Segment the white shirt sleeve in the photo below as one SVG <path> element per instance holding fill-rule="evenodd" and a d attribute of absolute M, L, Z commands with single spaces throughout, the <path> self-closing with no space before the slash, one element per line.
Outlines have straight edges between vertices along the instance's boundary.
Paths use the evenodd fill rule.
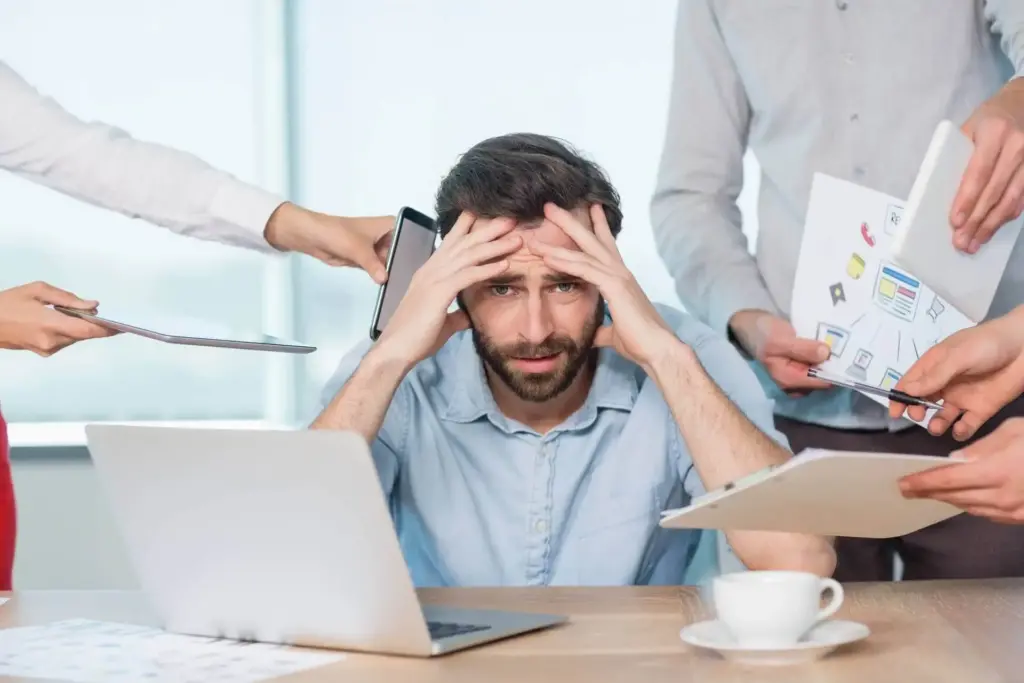
<path fill-rule="evenodd" d="M 269 217 L 284 200 L 214 168 L 191 154 L 133 138 L 123 130 L 98 122 L 85 122 L 75 117 L 52 99 L 44 96 L 7 65 L 0 60 L 0 168 L 89 203 L 156 224 L 180 234 L 268 252 L 275 252 L 262 235 Z"/>

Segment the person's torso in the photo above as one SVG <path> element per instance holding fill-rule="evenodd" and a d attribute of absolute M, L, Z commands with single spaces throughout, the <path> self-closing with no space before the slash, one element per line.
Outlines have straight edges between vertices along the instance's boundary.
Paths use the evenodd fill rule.
<path fill-rule="evenodd" d="M 748 142 L 760 166 L 756 260 L 777 307 L 788 314 L 812 178 L 817 171 L 906 199 L 937 123 L 946 118 L 960 125 L 980 103 L 994 94 L 1013 73 L 984 17 L 981 0 L 793 0 L 713 0 L 720 29 L 744 86 L 752 110 Z M 780 414 L 834 426 L 882 428 L 889 424 L 884 408 L 864 397 L 848 391 L 817 392 L 807 399 L 791 400 L 765 379 Z M 1018 243 L 989 316 L 1001 315 L 1024 299 L 1024 248 Z"/>
<path fill-rule="evenodd" d="M 405 380 L 412 397 L 407 404 L 405 450 L 399 457 L 399 471 L 390 503 L 403 552 L 417 586 L 679 584 L 700 538 L 700 532 L 667 531 L 657 526 L 661 511 L 687 504 L 690 499 L 681 482 L 679 462 L 689 462 L 670 412 L 655 384 L 610 349 L 604 349 L 587 402 L 562 424 L 543 435 L 499 413 L 485 385 L 479 357 L 458 352 L 473 343 L 468 333 L 450 342 L 436 357 L 419 365 Z"/>

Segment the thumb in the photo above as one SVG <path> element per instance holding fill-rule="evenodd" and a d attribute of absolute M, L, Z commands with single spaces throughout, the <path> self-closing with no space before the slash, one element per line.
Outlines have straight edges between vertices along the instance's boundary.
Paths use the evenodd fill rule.
<path fill-rule="evenodd" d="M 442 331 L 442 335 L 444 339 L 448 339 L 453 335 L 461 331 L 467 330 L 470 326 L 468 317 L 464 311 L 460 309 L 447 314 Z"/>
<path fill-rule="evenodd" d="M 374 248 L 370 247 L 368 248 L 360 248 L 352 259 L 354 263 L 368 273 L 373 280 L 378 284 L 384 284 L 388 277 L 388 275 L 385 264 L 378 255 Z"/>
<path fill-rule="evenodd" d="M 82 310 L 91 310 L 97 308 L 99 302 L 92 300 L 85 300 L 78 297 L 72 293 L 45 283 L 40 282 L 30 286 L 30 292 L 33 298 L 43 303 L 57 305 Z"/>
<path fill-rule="evenodd" d="M 604 325 L 597 330 L 594 339 L 594 346 L 599 347 L 614 347 L 615 335 L 614 328 L 612 324 L 607 325 Z"/>
<path fill-rule="evenodd" d="M 811 365 L 824 362 L 830 357 L 831 353 L 830 347 L 825 343 L 815 340 L 794 337 L 788 341 L 784 349 L 785 355 L 792 359 Z"/>

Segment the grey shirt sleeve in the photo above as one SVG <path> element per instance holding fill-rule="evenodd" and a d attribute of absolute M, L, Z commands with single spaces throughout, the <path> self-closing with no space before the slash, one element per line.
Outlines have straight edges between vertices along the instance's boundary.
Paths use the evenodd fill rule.
<path fill-rule="evenodd" d="M 991 26 L 993 33 L 999 36 L 1001 48 L 1011 62 L 1016 77 L 1024 76 L 1024 3 L 1020 0 L 984 0 L 984 16 Z"/>
<path fill-rule="evenodd" d="M 751 114 L 744 88 L 719 29 L 710 0 L 683 0 L 678 4 L 673 73 L 668 120 L 655 193 L 651 203 L 651 216 L 656 244 L 676 284 L 677 293 L 689 311 L 723 335 L 733 314 L 746 308 L 779 312 L 760 274 L 741 229 L 741 214 L 736 201 L 743 185 L 743 160 Z"/>

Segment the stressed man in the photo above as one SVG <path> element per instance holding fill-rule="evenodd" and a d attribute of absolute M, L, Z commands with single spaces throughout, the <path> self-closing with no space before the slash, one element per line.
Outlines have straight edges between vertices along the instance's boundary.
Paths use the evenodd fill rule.
<path fill-rule="evenodd" d="M 599 167 L 555 139 L 521 133 L 487 140 L 467 151 L 441 184 L 435 206 L 442 244 L 421 269 L 376 344 L 357 347 L 344 360 L 326 392 L 326 406 L 312 427 L 356 431 L 368 439 L 416 585 L 679 584 L 700 538 L 700 531 L 668 531 L 658 527 L 659 513 L 753 471 L 790 458 L 784 438 L 774 429 L 771 405 L 749 368 L 727 341 L 681 313 L 652 305 L 624 264 L 615 243 L 623 220 L 617 194 Z M 730 548 L 748 569 L 791 568 L 829 575 L 835 560 L 829 540 L 813 536 L 748 531 L 727 534 Z"/>

